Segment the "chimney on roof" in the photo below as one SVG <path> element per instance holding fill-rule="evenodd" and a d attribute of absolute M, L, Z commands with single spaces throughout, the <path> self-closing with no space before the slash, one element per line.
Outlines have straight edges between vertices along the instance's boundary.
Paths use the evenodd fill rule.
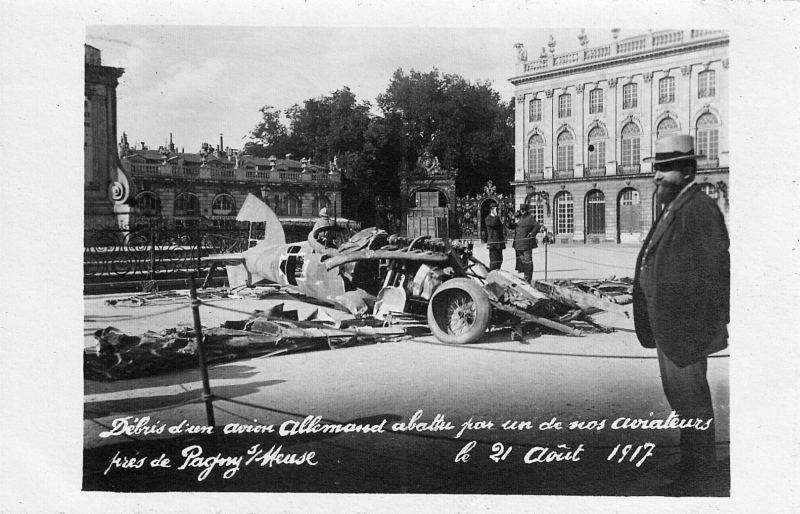
<path fill-rule="evenodd" d="M 173 143 L 173 135 L 174 134 L 170 133 L 169 150 L 171 152 L 175 152 L 175 147 Z"/>
<path fill-rule="evenodd" d="M 224 147 L 223 138 L 223 133 L 220 133 L 219 135 L 220 137 L 219 150 L 222 151 Z"/>
<path fill-rule="evenodd" d="M 291 153 L 287 153 L 286 155 L 285 153 L 285 157 L 287 160 L 291 159 L 293 154 Z"/>

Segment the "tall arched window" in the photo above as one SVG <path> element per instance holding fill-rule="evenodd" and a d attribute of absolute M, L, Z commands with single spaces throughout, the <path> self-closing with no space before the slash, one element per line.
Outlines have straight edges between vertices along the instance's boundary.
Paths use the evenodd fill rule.
<path fill-rule="evenodd" d="M 698 74 L 698 98 L 710 97 L 715 96 L 715 74 L 714 70 L 707 70 Z"/>
<path fill-rule="evenodd" d="M 605 198 L 603 192 L 598 190 L 594 190 L 587 193 L 586 200 L 586 225 L 588 234 L 605 234 Z"/>
<path fill-rule="evenodd" d="M 698 167 L 716 167 L 719 150 L 719 122 L 715 115 L 710 113 L 705 113 L 697 120 L 696 127 L 696 146 L 698 154 L 704 155 L 702 159 L 698 160 Z"/>
<path fill-rule="evenodd" d="M 559 173 L 559 176 L 571 176 L 574 165 L 574 139 L 572 135 L 569 131 L 565 130 L 557 137 L 557 169 Z"/>
<path fill-rule="evenodd" d="M 157 193 L 150 191 L 140 192 L 136 197 L 136 205 L 137 209 L 142 216 L 151 217 L 161 216 L 161 206 L 160 199 Z"/>
<path fill-rule="evenodd" d="M 330 201 L 326 197 L 322 196 L 317 196 L 314 200 L 312 206 L 313 215 L 317 215 L 319 211 L 323 208 L 327 208 L 328 211 L 330 211 Z M 334 216 L 334 212 L 328 212 L 329 216 L 332 217 Z"/>
<path fill-rule="evenodd" d="M 659 123 L 656 129 L 657 139 L 664 135 L 677 132 L 679 129 L 677 122 L 671 117 L 667 117 L 660 122 Z"/>
<path fill-rule="evenodd" d="M 301 214 L 300 201 L 296 197 L 292 195 L 288 195 L 286 199 L 286 214 L 289 216 L 300 216 Z M 313 214 L 316 215 L 316 212 Z"/>
<path fill-rule="evenodd" d="M 605 174 L 605 158 L 606 133 L 604 129 L 598 126 L 592 129 L 588 134 L 589 146 L 588 156 L 589 172 L 590 175 L 601 175 Z"/>
<path fill-rule="evenodd" d="M 604 109 L 603 108 L 603 90 L 599 88 L 595 88 L 590 91 L 589 98 L 589 113 L 591 114 L 602 113 Z"/>
<path fill-rule="evenodd" d="M 544 220 L 545 212 L 546 207 L 544 199 L 540 193 L 535 193 L 530 195 L 526 202 L 529 207 L 529 210 L 534 219 L 540 224 L 543 224 Z"/>
<path fill-rule="evenodd" d="M 200 203 L 198 197 L 193 193 L 186 192 L 178 195 L 175 200 L 175 217 L 200 217 Z"/>
<path fill-rule="evenodd" d="M 670 103 L 675 101 L 675 77 L 665 77 L 659 80 L 659 104 Z"/>
<path fill-rule="evenodd" d="M 570 117 L 572 116 L 571 105 L 571 95 L 566 93 L 558 97 L 558 118 Z"/>
<path fill-rule="evenodd" d="M 638 84 L 634 83 L 630 83 L 623 86 L 623 109 L 629 109 L 634 108 L 638 106 Z"/>
<path fill-rule="evenodd" d="M 538 134 L 534 134 L 529 140 L 528 145 L 528 172 L 532 175 L 543 175 L 544 167 L 544 140 L 542 136 Z"/>
<path fill-rule="evenodd" d="M 537 99 L 533 99 L 530 103 L 529 110 L 529 121 L 534 122 L 541 121 L 542 116 L 541 115 L 541 100 Z"/>
<path fill-rule="evenodd" d="M 622 163 L 623 173 L 638 173 L 640 169 L 640 140 L 641 132 L 638 126 L 634 122 L 630 122 L 622 128 Z"/>
<path fill-rule="evenodd" d="M 216 196 L 212 204 L 212 215 L 217 216 L 233 216 L 235 213 L 235 201 L 231 195 L 222 193 Z"/>
<path fill-rule="evenodd" d="M 574 229 L 574 204 L 572 195 L 569 192 L 563 191 L 556 196 L 554 201 L 555 205 L 555 233 L 558 234 L 573 233 Z"/>

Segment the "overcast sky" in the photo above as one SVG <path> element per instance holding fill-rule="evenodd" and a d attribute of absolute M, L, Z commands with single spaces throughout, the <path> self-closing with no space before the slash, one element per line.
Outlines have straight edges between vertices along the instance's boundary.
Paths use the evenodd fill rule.
<path fill-rule="evenodd" d="M 198 151 L 202 142 L 218 144 L 220 131 L 224 134 L 225 145 L 241 149 L 247 135 L 260 119 L 259 107 L 271 105 L 282 110 L 294 104 L 349 86 L 359 99 L 374 102 L 377 95 L 385 91 L 395 69 L 427 71 L 437 68 L 444 73 L 456 73 L 471 81 L 489 80 L 505 101 L 511 99 L 514 89 L 507 79 L 515 74 L 515 42 L 524 43 L 530 58 L 536 58 L 552 33 L 557 41 L 556 53 L 577 49 L 579 29 L 416 28 L 169 26 L 95 26 L 87 27 L 87 43 L 101 50 L 103 65 L 126 68 L 118 89 L 118 134 L 128 133 L 130 143 L 143 141 L 153 148 L 164 144 L 172 131 L 175 144 L 189 151 Z M 612 41 L 610 28 L 586 30 L 590 47 Z M 633 36 L 637 31 L 625 30 L 620 37 Z"/>

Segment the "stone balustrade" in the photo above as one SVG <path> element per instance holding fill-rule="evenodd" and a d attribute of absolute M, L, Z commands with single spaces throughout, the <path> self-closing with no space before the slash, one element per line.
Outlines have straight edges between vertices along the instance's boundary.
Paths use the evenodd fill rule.
<path fill-rule="evenodd" d="M 537 73 L 583 63 L 602 60 L 618 56 L 634 54 L 640 52 L 709 39 L 714 39 L 727 37 L 727 33 L 723 30 L 665 30 L 651 33 L 619 41 L 609 44 L 535 59 L 522 63 L 518 71 L 525 73 Z"/>
<path fill-rule="evenodd" d="M 203 167 L 175 166 L 168 164 L 160 165 L 156 164 L 124 163 L 126 169 L 136 177 L 178 177 L 200 179 L 254 182 L 310 184 L 336 184 L 341 182 L 341 173 L 321 173 L 261 170 L 255 170 L 243 168 L 225 168 L 209 166 Z"/>

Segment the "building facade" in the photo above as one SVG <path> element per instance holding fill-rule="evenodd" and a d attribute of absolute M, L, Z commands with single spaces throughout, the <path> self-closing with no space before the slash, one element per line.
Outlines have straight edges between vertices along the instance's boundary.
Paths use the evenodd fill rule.
<path fill-rule="evenodd" d="M 529 60 L 523 46 L 518 44 L 516 75 L 509 80 L 515 85 L 515 204 L 527 203 L 538 220 L 554 233 L 556 243 L 640 243 L 657 215 L 652 166 L 641 160 L 654 154 L 656 138 L 669 133 L 685 133 L 695 137 L 696 152 L 704 154 L 698 162 L 697 182 L 719 205 L 727 220 L 729 163 L 728 57 L 729 37 L 724 31 L 696 30 L 665 30 L 618 40 L 616 30 L 612 44 L 590 47 L 583 32 L 579 37 L 581 50 L 557 55 L 552 37 L 537 59 Z"/>
<path fill-rule="evenodd" d="M 341 217 L 341 173 L 333 167 L 323 167 L 312 164 L 308 159 L 294 160 L 290 154 L 281 160 L 275 157 L 263 158 L 240 154 L 236 149 L 224 148 L 222 134 L 217 147 L 204 143 L 198 153 L 178 152 L 170 136 L 170 145 L 153 150 L 143 142 L 139 148 L 131 148 L 124 133 L 120 145 L 120 156 L 135 185 L 135 211 L 138 223 L 155 218 L 171 221 L 178 226 L 193 226 L 205 221 L 217 227 L 233 227 L 237 213 L 249 192 L 265 200 L 285 225 L 312 225 L 320 210 L 325 207 L 331 217 Z"/>

